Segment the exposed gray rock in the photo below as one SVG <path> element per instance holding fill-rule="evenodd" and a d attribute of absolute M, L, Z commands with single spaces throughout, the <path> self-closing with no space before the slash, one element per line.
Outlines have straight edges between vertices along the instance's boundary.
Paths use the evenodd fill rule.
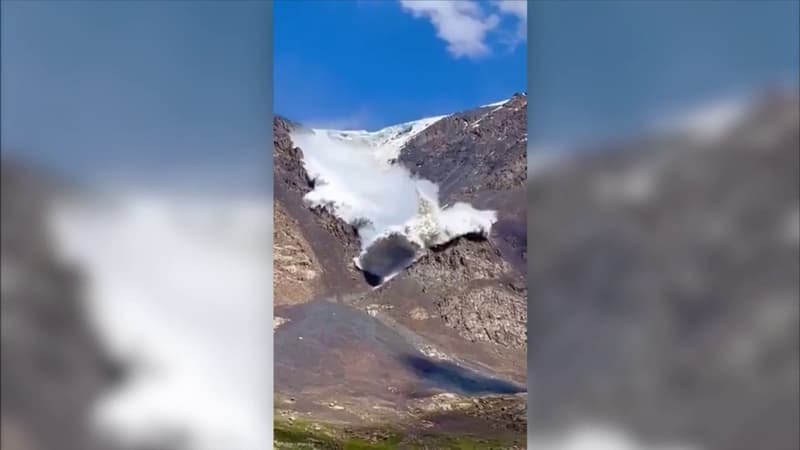
<path fill-rule="evenodd" d="M 527 315 L 525 298 L 510 290 L 495 286 L 489 285 L 464 292 L 460 292 L 446 296 L 436 303 L 438 310 L 445 322 L 450 326 L 457 329 L 462 336 L 472 341 L 486 341 L 516 348 L 524 348 L 527 343 Z"/>
<path fill-rule="evenodd" d="M 471 199 L 486 191 L 503 191 L 522 186 L 526 180 L 527 114 L 527 95 L 515 94 L 509 101 L 500 106 L 480 108 L 448 116 L 438 121 L 410 140 L 401 152 L 398 161 L 416 175 L 435 182 L 440 185 L 440 197 L 443 202 Z"/>

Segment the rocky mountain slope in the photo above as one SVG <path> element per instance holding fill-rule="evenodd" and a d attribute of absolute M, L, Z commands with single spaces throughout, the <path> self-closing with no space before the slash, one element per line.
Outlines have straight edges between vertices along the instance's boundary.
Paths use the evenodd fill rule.
<path fill-rule="evenodd" d="M 316 268 L 314 277 L 319 278 L 314 289 L 305 286 L 306 292 L 298 295 L 291 289 L 298 281 L 288 260 L 276 258 L 274 262 L 275 277 L 274 296 L 276 305 L 288 303 L 287 298 L 292 297 L 300 301 L 308 301 L 324 292 L 334 295 L 341 295 L 357 290 L 359 276 L 357 270 L 349 263 L 359 253 L 357 236 L 353 227 L 336 218 L 328 211 L 322 208 L 310 209 L 304 205 L 303 196 L 311 190 L 311 183 L 303 166 L 302 150 L 294 146 L 289 136 L 290 131 L 298 125 L 277 116 L 273 123 L 274 143 L 273 149 L 274 203 L 275 216 L 274 227 L 275 246 L 292 245 L 287 241 L 296 240 L 309 243 L 298 253 L 286 254 L 286 258 L 300 258 L 306 260 Z"/>
<path fill-rule="evenodd" d="M 416 175 L 435 182 L 440 186 L 440 198 L 443 202 L 468 201 L 480 207 L 498 211 L 498 218 L 488 239 L 472 239 L 468 236 L 435 249 L 415 264 L 408 273 L 434 301 L 437 313 L 447 325 L 457 330 L 461 336 L 471 341 L 484 341 L 523 349 L 526 344 L 526 285 L 524 281 L 526 245 L 524 195 L 526 173 L 527 119 L 527 96 L 517 94 L 503 104 L 445 117 L 411 140 L 401 151 L 397 161 Z"/>
<path fill-rule="evenodd" d="M 375 289 L 352 262 L 360 251 L 357 224 L 348 224 L 323 207 L 309 208 L 303 198 L 314 186 L 303 164 L 303 149 L 293 145 L 291 133 L 303 131 L 302 126 L 277 116 L 274 121 L 275 244 L 281 251 L 274 256 L 276 316 L 280 317 L 276 331 L 276 393 L 298 401 L 280 404 L 280 408 L 330 419 L 359 425 L 379 419 L 401 423 L 411 417 L 409 399 L 443 392 L 441 387 L 430 390 L 419 382 L 446 362 L 521 384 L 526 380 L 525 362 L 527 309 L 524 276 L 526 240 L 524 190 L 526 163 L 526 96 L 518 94 L 505 102 L 460 113 L 403 124 L 377 132 L 339 132 L 338 139 L 381 141 L 379 156 L 387 158 L 385 163 L 402 166 L 415 175 L 439 184 L 439 202 L 444 205 L 459 201 L 497 211 L 497 220 L 488 235 L 469 234 L 428 250 L 412 265 Z M 388 359 L 382 367 L 397 367 L 383 379 L 373 371 L 363 380 L 360 370 L 367 370 L 365 355 L 374 351 L 372 339 L 396 339 L 378 336 L 384 331 L 363 331 L 355 323 L 343 325 L 360 337 L 341 348 L 336 345 L 341 328 L 321 339 L 319 345 L 328 346 L 325 370 L 347 374 L 328 379 L 302 382 L 298 359 L 280 356 L 282 351 L 296 353 L 302 350 L 281 350 L 283 336 L 293 335 L 307 346 L 316 341 L 299 327 L 319 313 L 315 302 L 333 299 L 363 311 L 402 336 L 424 354 L 422 367 L 400 354 L 375 357 Z M 344 413 L 363 400 L 366 416 L 355 418 Z M 505 430 L 519 436 L 521 415 Z M 345 311 L 327 313 L 332 329 Z M 355 364 L 348 355 L 360 347 L 363 363 Z M 333 402 L 344 407 L 342 412 L 319 406 Z M 510 396 L 508 400 L 524 407 L 524 397 Z M 387 392 L 386 382 L 402 383 Z"/>
<path fill-rule="evenodd" d="M 530 179 L 528 234 L 536 251 L 529 255 L 530 317 L 529 367 L 537 395 L 532 413 L 534 429 L 553 430 L 591 421 L 617 425 L 651 442 L 685 442 L 706 450 L 787 449 L 798 448 L 798 309 L 800 242 L 799 104 L 797 95 L 779 93 L 753 102 L 738 121 L 711 137 L 687 131 L 607 143 L 603 148 L 572 155 Z"/>
<path fill-rule="evenodd" d="M 474 200 L 489 192 L 504 191 L 522 187 L 526 179 L 527 115 L 527 95 L 516 94 L 504 103 L 447 116 L 437 121 L 409 141 L 401 150 L 397 162 L 409 168 L 414 175 L 436 182 L 440 187 L 440 196 L 446 203 L 458 200 Z"/>
<path fill-rule="evenodd" d="M 415 175 L 440 184 L 440 200 L 444 203 L 467 201 L 484 208 L 497 209 L 499 217 L 488 239 L 477 236 L 468 236 L 441 246 L 419 260 L 408 273 L 400 276 L 410 278 L 430 295 L 438 290 L 453 292 L 456 287 L 479 288 L 493 298 L 508 297 L 524 304 L 525 233 L 524 185 L 526 164 L 525 149 L 528 138 L 525 129 L 527 99 L 526 95 L 515 95 L 505 103 L 447 116 L 436 121 L 406 142 L 392 162 L 408 168 Z M 274 150 L 276 218 L 275 240 L 282 243 L 288 234 L 300 234 L 311 245 L 294 254 L 321 262 L 319 272 L 331 274 L 321 283 L 320 293 L 331 295 L 363 291 L 365 286 L 352 276 L 355 269 L 351 261 L 358 253 L 358 238 L 353 226 L 345 223 L 323 208 L 304 208 L 302 197 L 311 190 L 312 183 L 303 167 L 302 149 L 294 147 L 288 134 L 297 125 L 277 116 L 274 123 Z M 293 272 L 292 263 L 276 259 L 276 304 L 283 303 L 284 292 L 296 281 L 283 272 Z M 448 323 L 473 339 L 490 340 L 483 331 L 471 331 L 455 318 Z M 524 326 L 515 332 L 516 343 L 524 342 Z M 524 308 L 510 313 L 508 318 L 519 321 Z M 450 310 L 461 308 L 444 299 L 442 308 Z M 390 291 L 394 288 L 390 284 L 382 289 Z M 311 299 L 314 294 L 308 293 L 304 298 Z"/>

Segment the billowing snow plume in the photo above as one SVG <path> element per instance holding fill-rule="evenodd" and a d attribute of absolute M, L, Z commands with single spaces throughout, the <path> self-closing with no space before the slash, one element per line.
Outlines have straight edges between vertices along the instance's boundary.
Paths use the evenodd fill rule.
<path fill-rule="evenodd" d="M 418 191 L 418 206 L 417 215 L 408 221 L 402 229 L 394 228 L 390 230 L 401 232 L 411 241 L 423 248 L 431 247 L 443 244 L 457 237 L 472 233 L 487 234 L 496 219 L 496 212 L 489 210 L 477 210 L 467 203 L 458 202 L 449 207 L 440 208 L 435 197 L 429 197 Z"/>
<path fill-rule="evenodd" d="M 497 219 L 494 211 L 478 210 L 463 202 L 444 207 L 438 203 L 438 186 L 427 180 L 413 177 L 406 168 L 390 163 L 390 159 L 396 158 L 407 141 L 442 117 L 436 117 L 389 127 L 375 132 L 314 129 L 297 132 L 292 135 L 293 142 L 303 150 L 306 171 L 314 181 L 314 189 L 304 197 L 309 206 L 324 206 L 344 221 L 357 227 L 362 247 L 362 255 L 375 241 L 393 234 L 399 234 L 422 249 L 442 244 L 456 237 L 471 233 L 486 234 Z"/>
<path fill-rule="evenodd" d="M 82 201 L 58 206 L 51 221 L 62 255 L 80 266 L 86 275 L 88 311 L 101 340 L 115 357 L 130 365 L 130 374 L 97 405 L 96 418 L 100 430 L 138 448 L 177 448 L 191 450 L 265 450 L 272 447 L 271 438 L 271 319 L 271 209 L 266 199 L 216 200 L 205 198 L 171 198 L 161 195 L 117 195 L 100 204 Z"/>

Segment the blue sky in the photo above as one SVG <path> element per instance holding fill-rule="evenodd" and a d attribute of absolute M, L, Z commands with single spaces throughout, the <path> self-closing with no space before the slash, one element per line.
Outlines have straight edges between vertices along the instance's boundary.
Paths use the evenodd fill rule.
<path fill-rule="evenodd" d="M 776 82 L 798 83 L 798 3 L 794 1 L 730 2 L 532 2 L 527 14 L 519 2 L 405 2 L 390 0 L 280 0 L 274 3 L 274 87 L 270 87 L 270 27 L 266 2 L 122 1 L 7 1 L 2 1 L 2 150 L 16 149 L 70 174 L 113 177 L 128 172 L 171 178 L 176 171 L 230 180 L 259 179 L 269 170 L 269 92 L 273 89 L 275 112 L 312 125 L 371 129 L 417 118 L 463 110 L 526 90 L 527 50 L 531 51 L 530 142 L 555 146 L 632 132 L 662 116 L 720 98 L 748 94 Z M 527 40 L 520 19 L 529 13 Z"/>
<path fill-rule="evenodd" d="M 10 149 L 71 175 L 86 177 L 130 177 L 141 183 L 142 177 L 173 182 L 178 177 L 213 180 L 223 183 L 252 183 L 271 171 L 269 163 L 269 62 L 270 38 L 268 7 L 265 3 L 126 1 L 98 2 L 43 1 L 19 2 L 2 0 L 2 144 L 4 152 Z"/>
<path fill-rule="evenodd" d="M 323 127 L 371 129 L 423 117 L 459 111 L 506 98 L 526 90 L 526 47 L 524 23 L 525 2 L 515 1 L 503 3 L 458 1 L 448 5 L 438 5 L 434 2 L 368 1 L 279 1 L 274 5 L 274 78 L 275 112 L 304 123 Z"/>
<path fill-rule="evenodd" d="M 530 5 L 529 38 L 532 58 L 528 113 L 531 142 L 544 148 L 574 145 L 581 142 L 633 133 L 661 118 L 726 98 L 746 97 L 774 84 L 797 85 L 800 48 L 798 1 L 723 1 L 703 2 L 681 1 L 577 2 L 537 2 Z"/>

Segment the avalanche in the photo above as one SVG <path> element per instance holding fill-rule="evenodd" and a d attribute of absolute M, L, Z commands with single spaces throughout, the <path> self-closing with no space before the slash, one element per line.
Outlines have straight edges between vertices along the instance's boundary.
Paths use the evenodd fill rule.
<path fill-rule="evenodd" d="M 374 132 L 362 131 L 319 129 L 296 131 L 291 136 L 294 143 L 303 150 L 305 169 L 314 183 L 314 189 L 306 195 L 305 200 L 310 207 L 321 206 L 327 208 L 338 217 L 357 228 L 363 251 L 354 263 L 362 270 L 361 260 L 372 245 L 379 240 L 394 235 L 401 235 L 421 252 L 425 249 L 445 243 L 459 236 L 473 233 L 486 234 L 496 220 L 496 212 L 488 210 L 478 210 L 466 203 L 458 203 L 448 206 L 438 205 L 438 186 L 431 181 L 415 177 L 405 168 L 391 162 L 409 140 L 445 116 L 438 116 L 392 126 Z"/>

